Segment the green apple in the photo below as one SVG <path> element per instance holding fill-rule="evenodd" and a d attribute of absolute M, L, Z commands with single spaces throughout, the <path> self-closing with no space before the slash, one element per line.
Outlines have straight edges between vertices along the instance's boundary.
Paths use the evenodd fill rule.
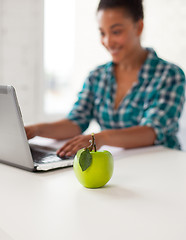
<path fill-rule="evenodd" d="M 113 160 L 112 154 L 108 151 L 96 151 L 96 149 L 94 135 L 92 135 L 92 143 L 90 147 L 89 148 L 81 149 L 78 151 L 74 159 L 74 164 L 73 166 L 75 174 L 80 183 L 85 187 L 90 188 L 98 188 L 103 186 L 111 179 L 113 172 L 114 165 Z"/>

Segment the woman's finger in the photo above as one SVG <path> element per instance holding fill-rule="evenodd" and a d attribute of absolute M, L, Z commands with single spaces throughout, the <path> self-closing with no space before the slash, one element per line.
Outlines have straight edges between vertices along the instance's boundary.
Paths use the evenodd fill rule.
<path fill-rule="evenodd" d="M 57 154 L 62 157 L 66 155 L 68 155 L 68 156 L 76 154 L 77 151 L 82 148 L 87 147 L 88 147 L 89 143 L 89 138 L 90 140 L 89 136 L 79 135 L 81 136 L 78 136 L 69 141 L 62 147 L 57 151 Z"/>
<path fill-rule="evenodd" d="M 57 150 L 57 154 L 61 156 L 60 154 L 63 152 L 65 153 L 66 151 L 66 149 L 68 149 L 76 144 L 76 140 L 73 139 L 73 140 L 68 141 L 66 144 Z"/>

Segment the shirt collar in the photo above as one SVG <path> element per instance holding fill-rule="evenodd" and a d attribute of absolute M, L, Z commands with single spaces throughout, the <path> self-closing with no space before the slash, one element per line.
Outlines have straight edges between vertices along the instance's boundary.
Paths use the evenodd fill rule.
<path fill-rule="evenodd" d="M 156 53 L 153 48 L 145 48 L 148 52 L 148 54 L 146 60 L 153 59 L 158 57 Z"/>
<path fill-rule="evenodd" d="M 149 64 L 149 62 L 153 59 L 154 59 L 158 58 L 157 54 L 153 48 L 145 48 L 148 52 L 147 57 L 142 66 L 139 72 L 139 73 L 138 77 L 140 81 L 141 78 L 140 77 L 141 73 L 147 64 Z M 110 75 L 111 77 L 110 76 L 111 81 L 115 79 L 114 74 L 114 62 L 110 61 L 112 62 L 108 62 L 106 65 L 106 71 L 109 77 Z"/>

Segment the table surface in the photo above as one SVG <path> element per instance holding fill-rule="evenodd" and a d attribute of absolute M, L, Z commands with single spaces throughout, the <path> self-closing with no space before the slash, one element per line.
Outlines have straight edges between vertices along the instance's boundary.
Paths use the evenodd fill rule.
<path fill-rule="evenodd" d="M 114 173 L 112 178 L 105 187 L 97 189 L 89 189 L 85 188 L 77 181 L 72 168 L 60 169 L 42 173 L 35 173 L 29 172 L 0 163 L 0 239 L 7 240 L 69 240 L 76 239 L 87 240 L 104 239 L 111 240 L 115 239 L 140 240 L 186 240 L 186 153 L 161 147 L 149 147 L 147 148 L 128 150 L 120 150 L 119 154 L 114 153 Z"/>

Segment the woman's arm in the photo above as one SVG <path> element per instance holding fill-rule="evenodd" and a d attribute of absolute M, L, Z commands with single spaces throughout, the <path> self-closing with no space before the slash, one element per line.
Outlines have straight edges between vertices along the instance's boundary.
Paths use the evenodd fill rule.
<path fill-rule="evenodd" d="M 132 148 L 143 147 L 153 145 L 154 141 L 155 141 L 156 137 L 155 131 L 151 127 L 143 126 L 134 126 L 136 127 L 132 127 L 124 129 L 118 129 L 104 130 L 99 133 L 95 134 L 96 145 L 98 149 L 103 145 L 107 145 L 125 148 L 126 149 Z M 62 157 L 66 155 L 69 156 L 76 154 L 76 153 L 79 149 L 87 147 L 90 145 L 89 140 L 91 139 L 91 135 L 80 135 L 75 137 L 70 140 L 62 147 L 57 151 L 57 155 L 58 154 Z"/>
<path fill-rule="evenodd" d="M 119 129 L 105 130 L 97 134 L 95 134 L 95 138 L 96 136 L 101 145 L 107 145 L 119 147 L 122 147 L 126 149 L 142 147 L 153 145 L 154 141 L 155 141 L 156 137 L 155 131 L 151 127 L 145 126 L 133 126 L 135 127 L 131 127 L 123 129 Z"/>
<path fill-rule="evenodd" d="M 36 136 L 38 136 L 60 140 L 71 138 L 81 134 L 81 131 L 79 126 L 71 121 L 67 119 L 64 119 L 62 120 L 50 123 L 43 123 L 27 126 L 25 128 L 28 139 L 30 139 Z"/>

